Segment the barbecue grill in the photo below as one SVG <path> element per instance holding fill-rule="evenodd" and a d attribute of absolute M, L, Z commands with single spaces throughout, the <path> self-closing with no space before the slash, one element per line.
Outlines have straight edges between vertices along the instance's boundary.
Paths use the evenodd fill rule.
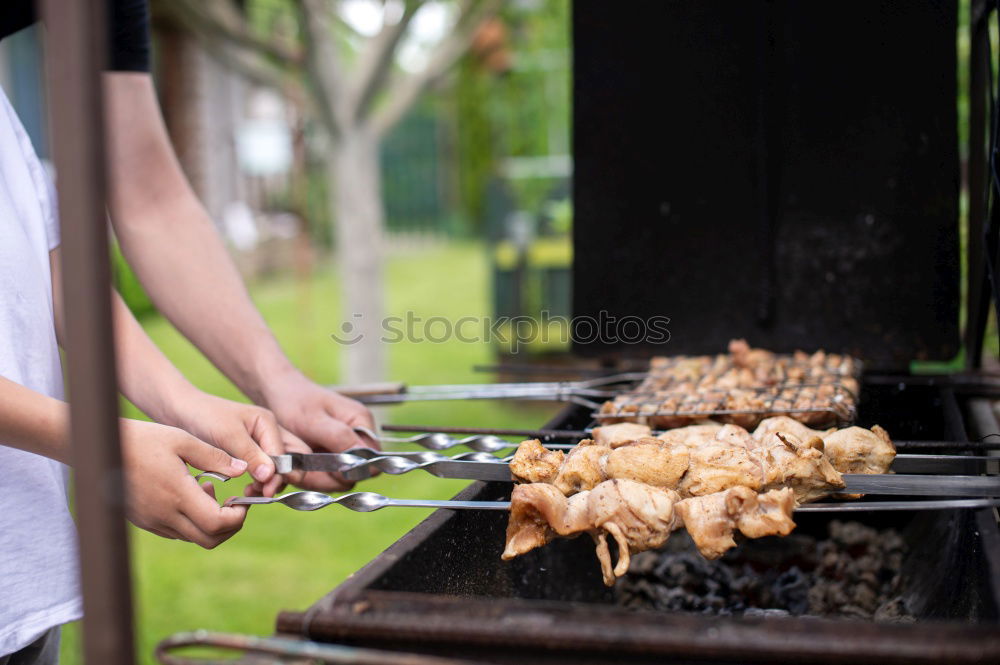
<path fill-rule="evenodd" d="M 561 540 L 507 563 L 500 561 L 507 518 L 501 511 L 437 511 L 356 574 L 304 612 L 282 612 L 277 618 L 277 632 L 316 640 L 459 657 L 493 663 L 658 662 L 847 662 L 995 662 L 1000 656 L 1000 634 L 997 624 L 1000 601 L 1000 535 L 993 510 L 866 513 L 845 516 L 878 529 L 896 528 L 907 544 L 900 591 L 912 616 L 912 623 L 879 623 L 820 618 L 728 617 L 632 610 L 623 607 L 616 590 L 603 587 L 588 539 Z M 876 420 L 900 436 L 917 440 L 971 441 L 995 432 L 998 427 L 987 405 L 972 396 L 988 388 L 938 378 L 933 382 L 887 384 L 878 380 L 863 386 L 858 423 L 870 426 Z M 468 501 L 501 501 L 510 498 L 510 483 L 477 481 L 454 499 Z M 546 426 L 552 430 L 577 430 L 593 422 L 588 408 L 572 404 Z M 839 515 L 797 515 L 797 532 L 820 533 Z"/>
<path fill-rule="evenodd" d="M 720 399 L 662 411 L 666 393 L 642 391 L 649 355 L 714 354 L 735 334 L 782 353 L 821 348 L 858 357 L 866 364 L 858 394 L 836 387 L 829 408 L 815 409 L 835 422 L 883 426 L 908 448 L 962 456 L 1000 448 L 1000 430 L 989 401 L 1000 396 L 1000 380 L 978 370 L 998 226 L 985 218 L 986 3 L 972 2 L 969 291 L 965 372 L 933 375 L 911 374 L 911 360 L 950 360 L 959 350 L 958 166 L 956 54 L 957 2 L 866 1 L 821 8 L 807 3 L 748 2 L 725 5 L 692 1 L 653 3 L 622 13 L 597 0 L 577 0 L 574 4 L 574 313 L 589 318 L 671 316 L 671 340 L 655 346 L 608 338 L 574 345 L 576 354 L 599 359 L 603 375 L 577 381 L 426 388 L 367 398 L 373 404 L 419 399 L 491 398 L 556 399 L 570 403 L 540 433 L 551 444 L 620 417 L 737 416 L 809 412 L 784 392 L 817 386 L 758 386 L 762 404 L 754 411 L 728 409 Z M 496 663 L 788 662 L 1000 663 L 1000 537 L 995 509 L 797 514 L 797 532 L 819 540 L 847 519 L 862 524 L 879 539 L 896 539 L 891 587 L 902 610 L 881 620 L 844 618 L 845 612 L 737 611 L 724 607 L 693 612 L 638 606 L 633 588 L 605 588 L 588 539 L 559 540 L 507 563 L 500 560 L 508 515 L 501 511 L 439 510 L 307 610 L 280 612 L 275 630 L 286 637 Z M 418 443 L 438 452 L 469 444 L 468 462 L 501 450 L 504 444 L 488 428 L 470 439 L 448 438 L 465 430 L 443 426 L 419 428 Z M 511 483 L 476 481 L 454 500 L 499 503 L 510 499 Z M 779 538 L 741 545 L 772 562 Z M 419 468 L 417 455 L 377 467 L 392 473 Z M 694 572 L 695 585 L 685 593 L 707 596 L 710 571 Z M 839 555 L 854 560 L 868 555 L 857 545 Z M 600 406 L 625 394 L 612 411 Z M 358 458 L 360 468 L 382 461 Z"/>

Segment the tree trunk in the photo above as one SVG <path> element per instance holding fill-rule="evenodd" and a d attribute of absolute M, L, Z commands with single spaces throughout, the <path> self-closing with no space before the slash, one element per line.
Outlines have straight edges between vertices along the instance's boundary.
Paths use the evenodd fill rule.
<path fill-rule="evenodd" d="M 370 131 L 353 128 L 345 131 L 337 142 L 333 157 L 331 196 L 331 210 L 335 213 L 337 237 L 337 257 L 344 293 L 344 312 L 342 328 L 333 332 L 343 343 L 345 361 L 341 381 L 348 384 L 383 381 L 386 373 L 386 350 L 381 340 L 384 311 L 383 261 L 383 233 L 384 211 L 382 204 L 378 140 Z"/>

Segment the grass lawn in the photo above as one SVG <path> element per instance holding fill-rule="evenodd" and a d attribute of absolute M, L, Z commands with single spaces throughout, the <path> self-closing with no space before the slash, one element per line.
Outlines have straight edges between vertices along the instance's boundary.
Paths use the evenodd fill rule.
<path fill-rule="evenodd" d="M 272 633 L 274 617 L 280 609 L 303 609 L 366 563 L 430 513 L 419 509 L 390 509 L 363 515 L 334 506 L 314 513 L 298 513 L 277 505 L 253 508 L 241 533 L 215 550 L 207 552 L 191 544 L 165 540 L 133 527 L 131 542 L 139 661 L 152 664 L 152 646 L 171 633 L 199 628 L 265 635 Z M 462 316 L 487 316 L 490 312 L 488 265 L 484 249 L 472 244 L 426 248 L 393 257 L 388 264 L 389 313 L 402 316 L 408 310 L 421 317 L 442 316 L 453 321 Z M 304 283 L 285 278 L 252 285 L 252 295 L 291 359 L 318 383 L 338 383 L 338 347 L 328 336 L 341 324 L 338 284 L 330 270 Z M 414 384 L 487 381 L 489 376 L 472 372 L 471 366 L 494 361 L 490 346 L 453 340 L 442 343 L 397 343 L 390 347 L 391 378 Z M 378 417 L 383 422 L 495 426 L 539 426 L 557 405 L 486 402 L 461 403 L 425 402 L 386 408 Z M 152 317 L 143 322 L 148 333 L 185 375 L 204 390 L 233 399 L 243 399 L 239 392 L 161 317 Z M 383 475 L 364 484 L 362 488 L 398 497 L 446 498 L 455 494 L 467 481 L 447 481 L 417 472 L 397 477 Z M 65 630 L 61 662 L 70 665 L 81 661 L 78 625 Z M 241 492 L 243 486 L 219 486 L 220 497 Z M 126 404 L 127 415 L 138 417 L 134 409 Z"/>

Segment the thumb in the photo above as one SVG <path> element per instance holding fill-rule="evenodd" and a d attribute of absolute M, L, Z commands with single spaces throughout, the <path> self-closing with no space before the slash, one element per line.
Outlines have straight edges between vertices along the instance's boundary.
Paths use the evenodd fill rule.
<path fill-rule="evenodd" d="M 237 430 L 230 435 L 221 443 L 225 450 L 239 458 L 244 463 L 244 467 L 249 469 L 253 478 L 261 483 L 270 479 L 274 474 L 275 469 L 274 462 L 258 443 L 261 439 L 256 432 L 252 433 L 242 430 Z"/>
<path fill-rule="evenodd" d="M 190 465 L 202 471 L 211 471 L 232 477 L 241 476 L 248 466 L 246 461 L 232 457 L 224 451 L 191 436 L 185 445 L 180 451 L 181 458 Z"/>

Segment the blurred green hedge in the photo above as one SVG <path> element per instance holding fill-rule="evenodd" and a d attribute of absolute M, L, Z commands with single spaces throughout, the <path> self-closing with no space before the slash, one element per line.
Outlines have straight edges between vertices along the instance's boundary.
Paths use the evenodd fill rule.
<path fill-rule="evenodd" d="M 122 254 L 118 243 L 112 243 L 111 254 L 113 283 L 120 294 L 135 316 L 140 319 L 156 313 L 155 307 L 136 276 Z"/>

